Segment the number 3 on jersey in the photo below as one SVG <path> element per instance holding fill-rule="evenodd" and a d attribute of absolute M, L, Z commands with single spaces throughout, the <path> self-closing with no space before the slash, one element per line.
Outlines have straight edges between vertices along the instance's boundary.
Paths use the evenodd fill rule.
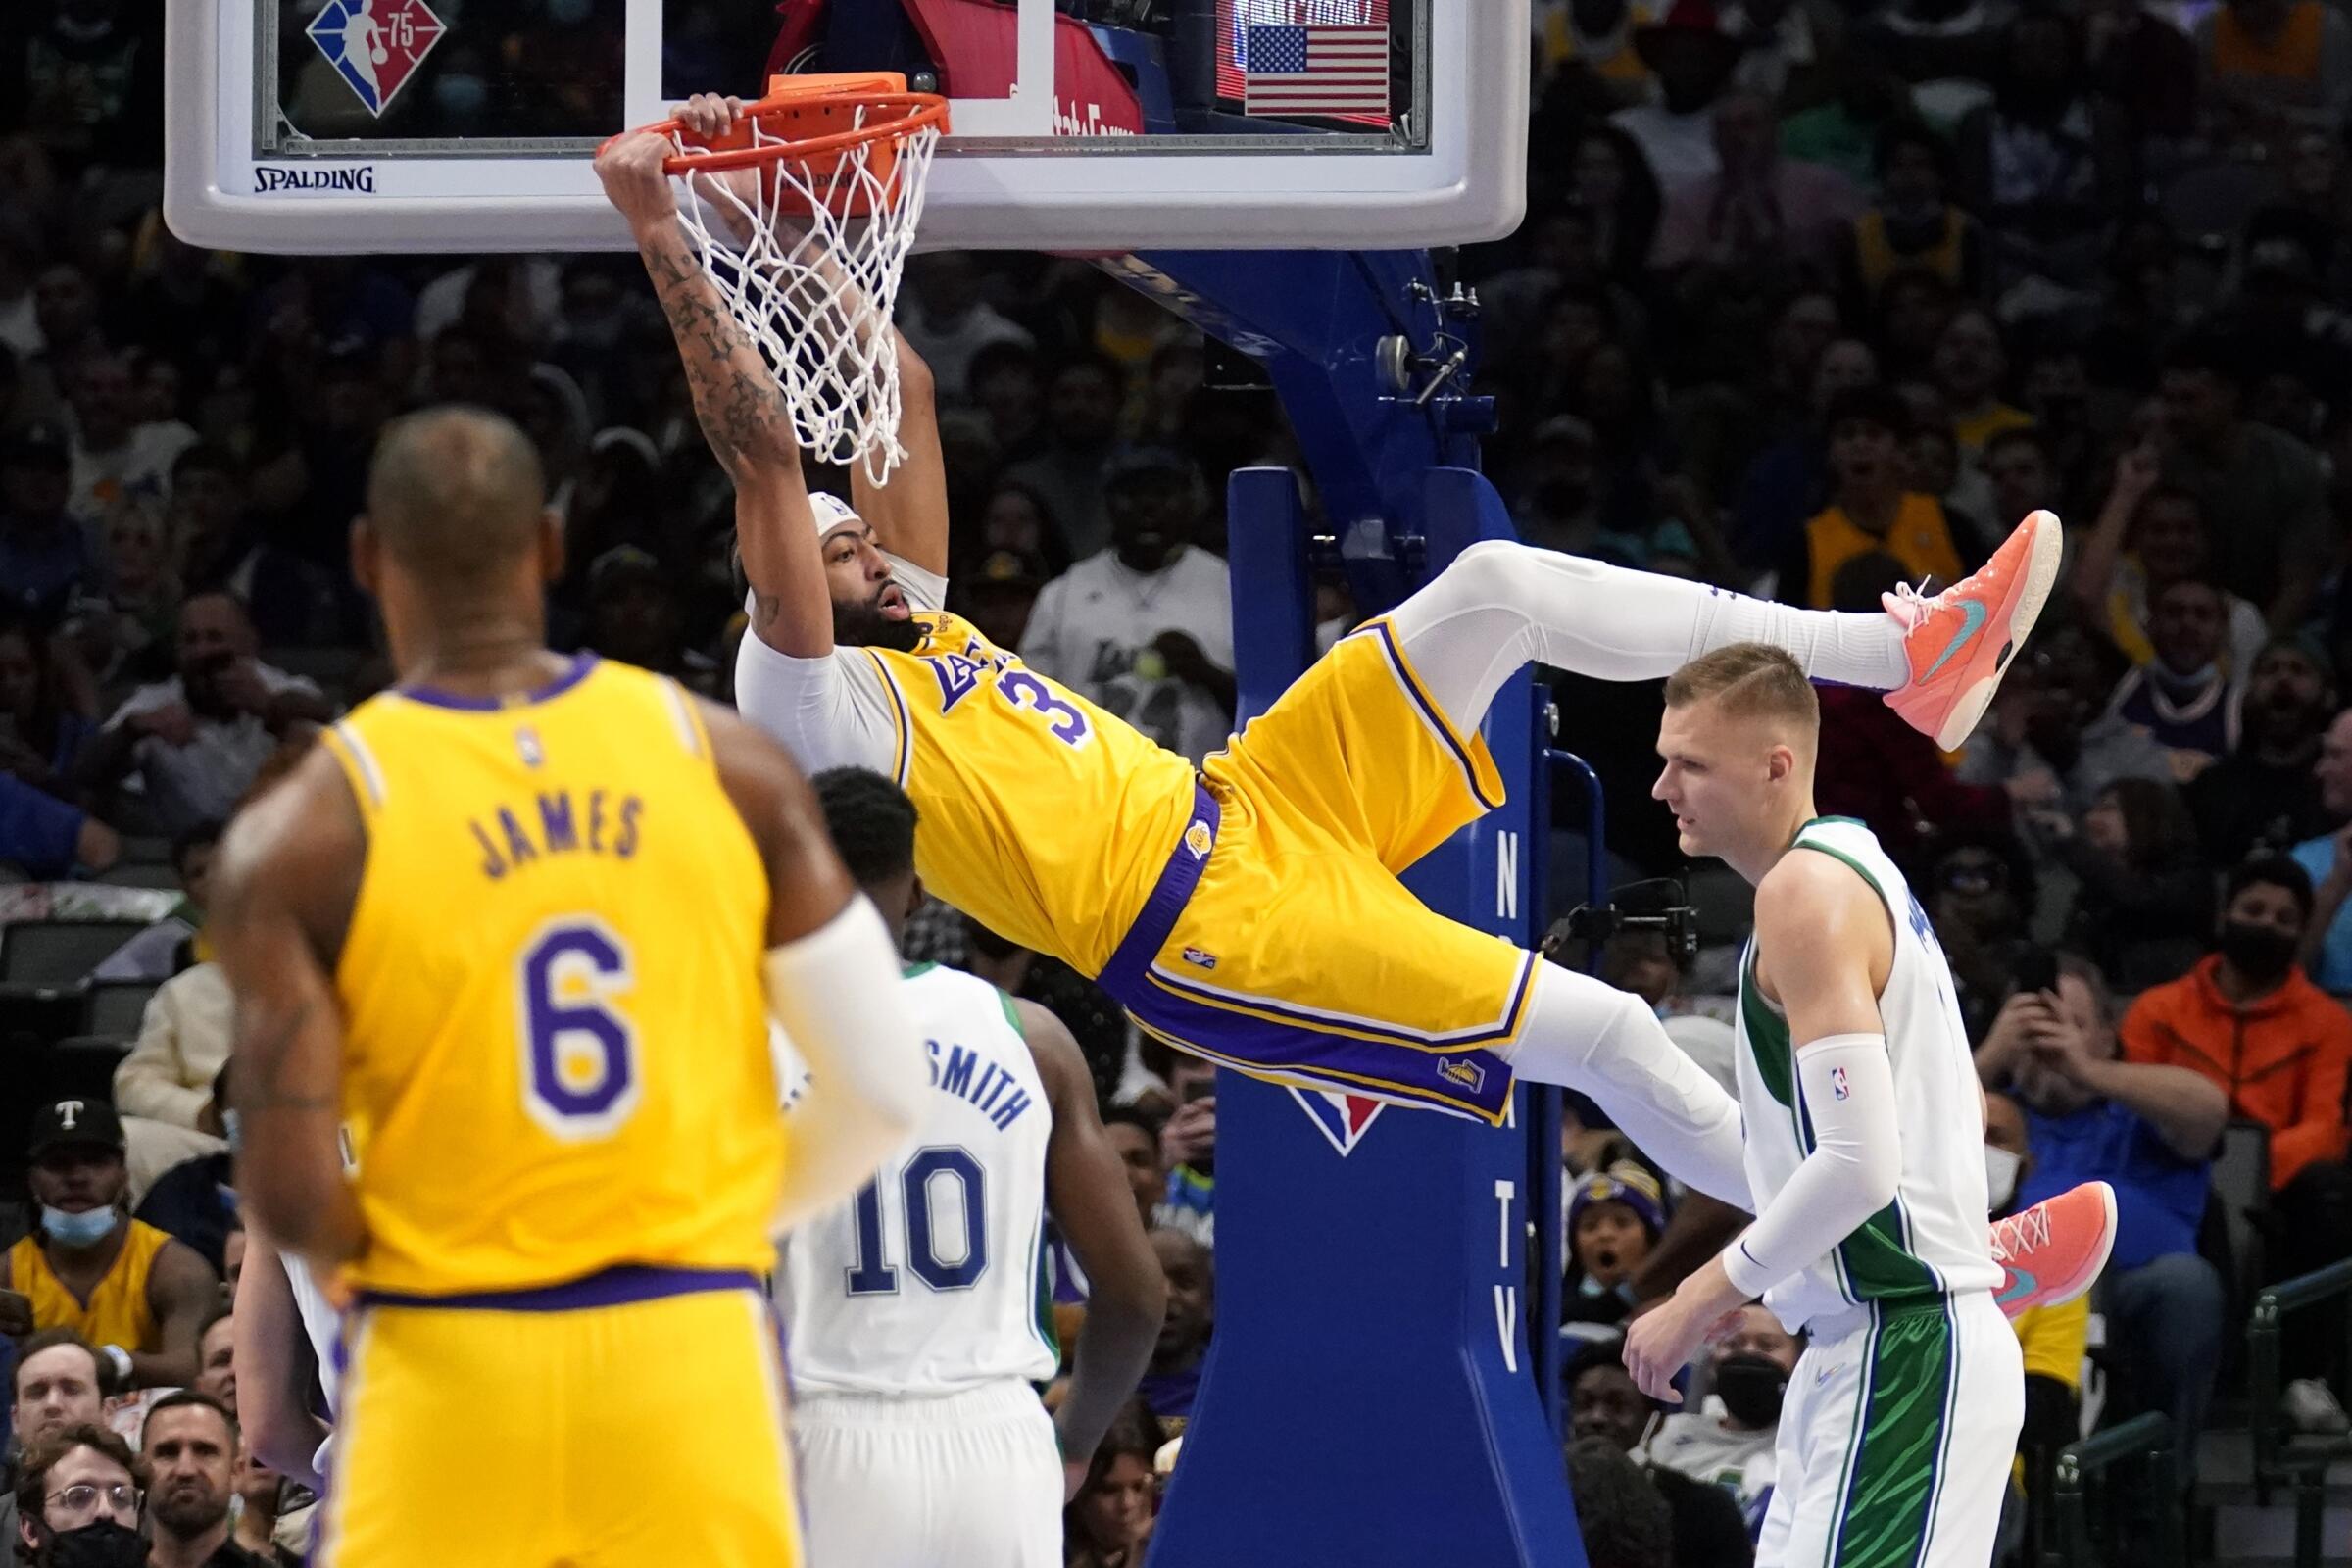
<path fill-rule="evenodd" d="M 526 1112 L 553 1137 L 568 1142 L 611 1136 L 633 1113 L 642 1096 L 633 1027 L 614 1003 L 634 986 L 627 944 L 602 920 L 590 915 L 567 915 L 545 923 L 523 948 L 516 966 Z"/>

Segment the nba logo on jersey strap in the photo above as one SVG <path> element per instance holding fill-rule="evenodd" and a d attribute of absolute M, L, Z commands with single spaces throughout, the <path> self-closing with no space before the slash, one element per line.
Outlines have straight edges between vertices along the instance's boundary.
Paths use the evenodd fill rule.
<path fill-rule="evenodd" d="M 1345 1158 L 1361 1139 L 1383 1107 L 1382 1102 L 1359 1096 L 1291 1087 L 1290 1093 L 1340 1154 Z"/>
<path fill-rule="evenodd" d="M 328 0 L 306 31 L 371 115 L 380 117 L 447 28 L 423 0 Z"/>

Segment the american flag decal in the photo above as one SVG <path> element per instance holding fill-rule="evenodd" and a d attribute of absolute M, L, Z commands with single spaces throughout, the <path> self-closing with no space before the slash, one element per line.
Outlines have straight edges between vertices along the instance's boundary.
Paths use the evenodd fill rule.
<path fill-rule="evenodd" d="M 1259 24 L 1247 27 L 1244 40 L 1244 112 L 1249 115 L 1280 117 L 1389 116 L 1389 34 L 1386 25 L 1296 24 Z"/>

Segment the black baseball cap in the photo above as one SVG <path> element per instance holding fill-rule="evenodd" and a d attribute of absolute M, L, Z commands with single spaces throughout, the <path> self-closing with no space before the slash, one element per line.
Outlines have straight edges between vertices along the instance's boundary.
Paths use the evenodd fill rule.
<path fill-rule="evenodd" d="M 70 1099 L 43 1105 L 34 1116 L 28 1156 L 36 1161 L 54 1150 L 76 1147 L 104 1148 L 121 1154 L 125 1149 L 124 1131 L 114 1107 L 105 1101 Z"/>

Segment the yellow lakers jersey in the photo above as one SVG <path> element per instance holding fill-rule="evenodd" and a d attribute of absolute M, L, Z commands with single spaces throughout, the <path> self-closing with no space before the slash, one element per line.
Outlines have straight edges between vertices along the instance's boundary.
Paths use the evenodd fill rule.
<path fill-rule="evenodd" d="M 1122 939 L 1190 818 L 1194 778 L 1192 764 L 1056 682 L 1031 671 L 958 616 L 931 612 L 913 617 L 926 633 L 913 653 L 866 648 L 894 700 L 896 779 L 918 807 L 917 871 L 931 890 L 1009 941 L 1061 957 L 1091 977 Z"/>
<path fill-rule="evenodd" d="M 162 1348 L 148 1291 L 155 1258 L 172 1239 L 166 1232 L 132 1218 L 121 1251 L 84 1304 L 50 1269 L 36 1234 L 21 1238 L 8 1251 L 10 1287 L 29 1299 L 35 1329 L 71 1328 L 94 1345 L 116 1344 L 131 1351 L 150 1352 Z"/>
<path fill-rule="evenodd" d="M 770 902 L 763 861 L 720 782 L 699 714 L 674 682 L 584 655 L 559 682 L 505 705 L 415 691 L 379 695 L 326 732 L 367 824 L 367 863 L 334 979 L 345 1016 L 344 1110 L 352 1130 L 368 1243 L 348 1277 L 359 1288 L 428 1295 L 535 1288 L 628 1263 L 765 1272 L 774 1261 L 767 1228 L 781 1181 L 783 1142 L 760 973 Z"/>

